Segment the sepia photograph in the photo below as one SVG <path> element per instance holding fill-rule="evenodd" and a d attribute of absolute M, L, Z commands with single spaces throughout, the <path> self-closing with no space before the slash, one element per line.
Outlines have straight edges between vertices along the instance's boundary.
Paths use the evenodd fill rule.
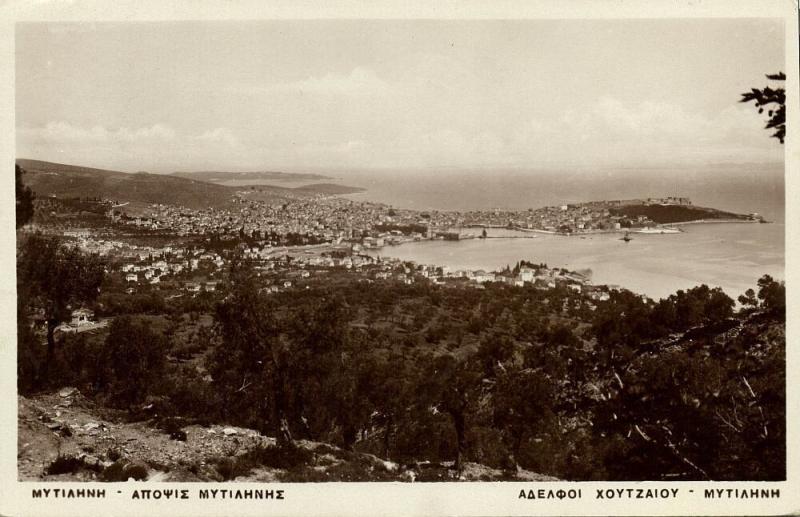
<path fill-rule="evenodd" d="M 296 19 L 16 22 L 14 34 L 16 326 L 16 480 L 115 491 L 107 482 L 157 489 L 161 482 L 202 482 L 233 495 L 242 484 L 366 482 L 433 483 L 515 482 L 512 498 L 540 499 L 551 482 L 662 482 L 652 497 L 667 497 L 682 482 L 787 481 L 786 257 L 785 164 L 787 72 L 786 26 L 783 17 L 714 17 L 667 18 L 459 19 Z M 270 492 L 249 484 L 250 498 L 271 499 Z M 750 491 L 744 497 L 775 497 L 771 487 Z"/>

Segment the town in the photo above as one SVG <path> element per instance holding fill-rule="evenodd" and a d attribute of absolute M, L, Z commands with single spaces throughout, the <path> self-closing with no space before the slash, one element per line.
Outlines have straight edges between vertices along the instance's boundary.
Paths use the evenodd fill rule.
<path fill-rule="evenodd" d="M 129 295 L 157 290 L 168 300 L 217 291 L 234 256 L 248 260 L 259 272 L 262 292 L 273 293 L 306 287 L 337 272 L 355 275 L 365 282 L 384 281 L 404 283 L 427 282 L 438 285 L 483 288 L 488 281 L 517 286 L 529 285 L 544 290 L 559 286 L 586 294 L 589 300 L 605 300 L 613 286 L 593 286 L 588 275 L 532 264 L 498 271 L 452 270 L 440 265 L 417 264 L 379 255 L 381 247 L 428 239 L 486 238 L 487 227 L 567 235 L 625 231 L 664 233 L 680 231 L 641 215 L 627 216 L 624 207 L 693 207 L 689 198 L 674 197 L 585 202 L 518 211 L 499 210 L 458 212 L 405 210 L 370 202 L 357 202 L 342 197 L 324 196 L 290 201 L 278 205 L 249 198 L 250 190 L 243 190 L 235 199 L 236 210 L 213 209 L 197 210 L 161 204 L 140 205 L 132 214 L 127 203 L 118 205 L 109 200 L 61 200 L 52 197 L 37 201 L 41 211 L 50 210 L 52 215 L 75 203 L 93 207 L 101 222 L 93 227 L 80 227 L 82 217 L 62 218 L 58 227 L 33 223 L 26 230 L 59 233 L 84 251 L 108 258 L 108 269 Z M 85 324 L 86 315 L 77 313 L 65 330 Z M 757 213 L 745 219 L 758 220 Z"/>
<path fill-rule="evenodd" d="M 687 198 L 674 198 L 580 203 L 523 211 L 421 212 L 331 196 L 303 199 L 277 205 L 251 200 L 244 194 L 236 199 L 239 210 L 195 210 L 156 203 L 139 209 L 137 215 L 129 215 L 125 208 L 108 200 L 60 200 L 52 197 L 38 200 L 39 212 L 50 210 L 53 215 L 78 202 L 86 215 L 87 204 L 96 208 L 93 225 L 80 226 L 88 220 L 81 216 L 60 218 L 57 226 L 33 222 L 25 231 L 56 232 L 85 252 L 97 254 L 105 258 L 107 271 L 119 291 L 131 296 L 157 292 L 167 303 L 219 291 L 234 258 L 247 260 L 258 272 L 261 292 L 271 293 L 303 289 L 341 274 L 353 276 L 364 282 L 396 282 L 408 285 L 421 282 L 448 287 L 483 288 L 489 282 L 546 290 L 558 287 L 584 294 L 589 309 L 594 310 L 594 302 L 608 300 L 609 292 L 618 286 L 592 286 L 590 275 L 524 262 L 500 271 L 454 269 L 434 264 L 417 264 L 379 255 L 381 247 L 428 239 L 457 239 L 486 237 L 485 228 L 504 228 L 570 235 L 631 229 L 665 228 L 643 216 L 632 218 L 614 211 L 619 206 L 691 206 Z M 78 308 L 61 330 L 68 332 L 86 330 L 97 324 L 85 308 Z"/>

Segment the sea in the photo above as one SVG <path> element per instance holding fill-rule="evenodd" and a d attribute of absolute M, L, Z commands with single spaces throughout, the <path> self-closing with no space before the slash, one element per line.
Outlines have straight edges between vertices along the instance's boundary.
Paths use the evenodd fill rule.
<path fill-rule="evenodd" d="M 419 241 L 373 250 L 374 255 L 397 258 L 423 264 L 447 265 L 452 270 L 463 269 L 491 271 L 514 265 L 521 260 L 546 264 L 551 267 L 562 267 L 589 275 L 592 283 L 620 286 L 656 299 L 666 297 L 680 289 L 686 289 L 702 284 L 721 288 L 734 299 L 750 287 L 756 289 L 757 279 L 766 273 L 778 279 L 784 278 L 784 224 L 729 223 L 683 225 L 684 232 L 676 234 L 632 234 L 629 242 L 622 241 L 619 234 L 598 234 L 582 236 L 569 236 L 534 234 L 493 229 L 488 230 L 488 236 L 497 238 L 450 241 Z"/>
<path fill-rule="evenodd" d="M 522 260 L 591 273 L 592 283 L 617 285 L 656 299 L 702 284 L 721 288 L 734 298 L 749 288 L 756 288 L 757 279 L 766 273 L 780 280 L 785 276 L 785 193 L 783 164 L 729 164 L 698 167 L 675 167 L 578 170 L 494 169 L 350 170 L 327 174 L 334 177 L 333 182 L 364 188 L 363 192 L 344 196 L 350 199 L 384 203 L 395 207 L 427 211 L 511 209 L 524 210 L 585 201 L 674 196 L 689 197 L 694 204 L 739 213 L 759 213 L 771 224 L 737 223 L 717 223 L 686 225 L 680 234 L 633 234 L 630 242 L 621 241 L 619 234 L 598 234 L 582 236 L 538 235 L 532 238 L 504 230 L 490 230 L 489 236 L 500 238 L 453 241 L 423 241 L 381 248 L 376 254 L 427 264 L 445 265 L 453 269 L 472 269 L 497 270 Z"/>

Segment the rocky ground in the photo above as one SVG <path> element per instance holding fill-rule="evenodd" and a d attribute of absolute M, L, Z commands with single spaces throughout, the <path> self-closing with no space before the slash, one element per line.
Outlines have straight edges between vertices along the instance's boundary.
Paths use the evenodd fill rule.
<path fill-rule="evenodd" d="M 420 464 L 405 467 L 367 454 L 347 451 L 323 443 L 300 441 L 297 451 L 288 456 L 274 448 L 274 440 L 250 429 L 216 425 L 207 426 L 188 425 L 170 434 L 145 422 L 127 422 L 118 414 L 97 406 L 74 388 L 64 388 L 58 392 L 18 398 L 18 472 L 20 480 L 55 481 L 124 481 L 131 479 L 154 481 L 241 481 L 262 482 L 285 481 L 402 481 L 507 480 L 544 481 L 554 478 L 522 470 L 513 474 L 468 462 L 459 476 L 447 465 Z"/>

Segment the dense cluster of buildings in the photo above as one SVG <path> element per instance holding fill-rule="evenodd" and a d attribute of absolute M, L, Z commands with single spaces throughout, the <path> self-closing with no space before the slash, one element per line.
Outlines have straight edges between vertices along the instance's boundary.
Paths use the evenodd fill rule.
<path fill-rule="evenodd" d="M 359 203 L 339 198 L 327 198 L 303 199 L 277 205 L 257 200 L 241 199 L 236 209 L 215 209 L 195 210 L 167 205 L 151 205 L 146 216 L 129 218 L 115 215 L 117 221 L 147 229 L 168 229 L 180 236 L 216 234 L 233 234 L 241 232 L 249 236 L 256 236 L 261 239 L 274 241 L 289 234 L 313 236 L 329 242 L 339 239 L 360 238 L 363 232 L 368 231 L 375 225 L 392 220 L 385 205 L 369 203 Z"/>
<path fill-rule="evenodd" d="M 241 246 L 222 252 L 176 245 L 160 246 L 138 246 L 114 240 L 94 240 L 89 231 L 80 229 L 69 234 L 82 249 L 100 253 L 108 259 L 109 271 L 125 284 L 127 292 L 133 293 L 145 286 L 151 289 L 175 289 L 192 294 L 217 290 L 218 285 L 225 277 L 233 254 L 250 260 L 262 279 L 267 292 L 276 292 L 301 286 L 307 281 L 336 270 L 357 275 L 366 281 L 394 281 L 406 284 L 429 282 L 440 285 L 482 287 L 490 281 L 519 286 L 529 285 L 541 289 L 549 289 L 560 285 L 578 292 L 590 292 L 593 288 L 585 276 L 561 269 L 550 269 L 544 266 L 532 267 L 523 266 L 514 271 L 454 270 L 438 265 L 419 265 L 397 259 L 369 255 L 362 252 L 363 246 L 355 243 L 310 246 L 276 247 L 267 244 L 260 246 Z"/>
<path fill-rule="evenodd" d="M 560 286 L 601 300 L 608 292 L 591 285 L 587 278 L 576 273 L 544 267 L 521 267 L 511 271 L 457 270 L 435 265 L 421 265 L 367 255 L 367 250 L 408 241 L 435 238 L 457 238 L 471 227 L 498 227 L 557 233 L 574 233 L 618 230 L 636 225 L 645 226 L 653 223 L 642 216 L 632 220 L 613 209 L 627 205 L 670 204 L 690 205 L 687 198 L 670 198 L 608 201 L 570 204 L 520 211 L 491 210 L 460 212 L 419 211 L 396 209 L 382 204 L 354 201 L 333 197 L 291 200 L 277 205 L 241 196 L 231 209 L 192 210 L 168 205 L 150 205 L 145 216 L 131 217 L 115 211 L 109 214 L 116 223 L 137 227 L 146 235 L 151 229 L 181 237 L 170 246 L 139 246 L 124 242 L 113 235 L 102 238 L 88 229 L 73 229 L 64 233 L 86 251 L 110 257 L 110 272 L 117 274 L 129 293 L 146 286 L 156 289 L 174 289 L 191 294 L 214 291 L 225 276 L 231 256 L 236 255 L 252 261 L 262 278 L 265 290 L 272 292 L 295 288 L 335 269 L 359 275 L 365 281 L 430 282 L 443 285 L 465 285 L 480 288 L 491 282 L 548 289 Z M 231 246 L 220 248 L 205 247 L 203 238 L 210 235 L 232 242 Z M 284 238 L 290 235 L 314 236 L 310 244 L 287 243 Z M 178 244 L 179 240 L 193 244 Z"/>
<path fill-rule="evenodd" d="M 667 202 L 667 199 L 649 200 L 602 201 L 552 206 L 526 211 L 488 211 L 466 212 L 460 222 L 465 226 L 484 226 L 503 227 L 554 233 L 580 233 L 618 231 L 628 228 L 654 226 L 658 224 L 644 216 L 630 217 L 615 212 L 615 208 L 627 205 L 642 205 L 646 206 L 660 202 Z M 685 198 L 680 198 L 685 204 L 690 202 Z"/>
<path fill-rule="evenodd" d="M 263 201 L 240 198 L 235 209 L 216 209 L 194 210 L 166 205 L 150 205 L 147 216 L 133 217 L 113 215 L 115 221 L 149 230 L 167 230 L 179 236 L 204 235 L 242 235 L 269 246 L 320 243 L 340 244 L 344 242 L 357 244 L 366 248 L 378 248 L 411 240 L 463 237 L 470 227 L 495 227 L 563 234 L 616 231 L 658 225 L 644 216 L 630 217 L 621 214 L 614 209 L 626 205 L 691 205 L 688 198 L 657 198 L 605 201 L 561 205 L 521 211 L 487 210 L 460 212 L 421 211 L 397 209 L 381 204 L 355 201 L 334 197 L 294 200 L 276 206 Z"/>

